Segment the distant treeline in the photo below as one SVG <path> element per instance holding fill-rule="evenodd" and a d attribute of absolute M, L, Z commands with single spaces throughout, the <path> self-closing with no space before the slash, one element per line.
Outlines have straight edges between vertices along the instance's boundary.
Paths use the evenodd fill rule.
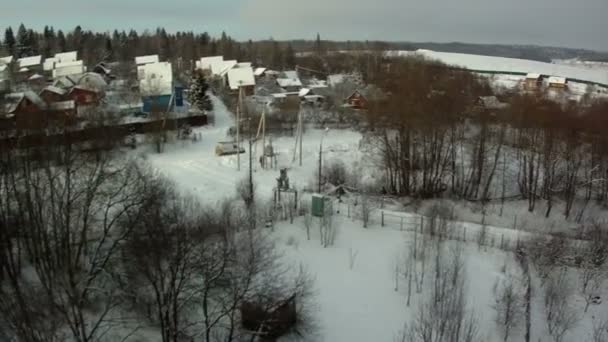
<path fill-rule="evenodd" d="M 58 52 L 78 50 L 80 58 L 89 65 L 102 61 L 126 61 L 140 55 L 159 54 L 162 60 L 174 60 L 181 58 L 187 62 L 204 56 L 222 55 L 226 58 L 252 62 L 276 68 L 290 68 L 296 64 L 295 52 L 310 51 L 322 54 L 327 51 L 354 50 L 400 49 L 404 50 L 427 49 L 446 52 L 470 53 L 495 56 L 520 58 L 543 61 L 548 61 L 555 58 L 571 58 L 578 57 L 589 60 L 608 60 L 608 54 L 586 50 L 531 46 L 490 45 L 459 43 L 422 43 L 363 41 L 332 41 L 324 40 L 317 34 L 316 39 L 306 40 L 277 41 L 272 39 L 255 41 L 237 41 L 225 33 L 218 37 L 213 37 L 206 32 L 196 33 L 189 31 L 170 33 L 163 28 L 145 32 L 119 30 L 100 32 L 85 30 L 78 26 L 69 31 L 56 30 L 51 26 L 46 26 L 41 32 L 29 29 L 23 24 L 17 28 L 7 27 L 1 40 L 0 55 L 13 55 L 19 57 L 40 54 L 47 58 Z"/>

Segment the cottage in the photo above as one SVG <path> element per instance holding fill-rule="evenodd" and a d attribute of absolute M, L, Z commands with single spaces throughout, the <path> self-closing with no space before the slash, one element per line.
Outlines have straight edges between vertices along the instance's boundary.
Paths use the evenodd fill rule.
<path fill-rule="evenodd" d="M 68 94 L 69 99 L 73 100 L 77 106 L 84 105 L 84 106 L 89 105 L 97 105 L 103 96 L 104 95 L 94 89 L 90 89 L 79 85 L 72 87 Z"/>
<path fill-rule="evenodd" d="M 524 81 L 524 87 L 527 89 L 532 90 L 540 88 L 542 84 L 542 78 L 541 74 L 537 73 L 528 73 Z"/>
<path fill-rule="evenodd" d="M 366 98 L 362 95 L 360 91 L 356 90 L 355 92 L 345 99 L 345 106 L 358 110 L 367 109 L 368 102 Z"/>
<path fill-rule="evenodd" d="M 289 92 L 299 92 L 303 85 L 296 71 L 285 71 L 278 75 L 280 76 L 277 79 L 277 83 L 284 91 Z"/>
<path fill-rule="evenodd" d="M 238 63 L 237 62 L 236 60 L 231 60 L 227 61 L 224 61 L 221 63 L 216 64 L 212 65 L 212 75 L 217 76 L 224 77 L 227 75 L 228 71 L 236 67 Z"/>
<path fill-rule="evenodd" d="M 66 99 L 68 92 L 67 90 L 54 86 L 48 86 L 44 88 L 43 88 L 39 95 L 45 102 L 49 103 L 62 101 Z"/>
<path fill-rule="evenodd" d="M 254 94 L 255 86 L 256 83 L 252 67 L 244 67 L 242 68 L 237 68 L 229 70 L 227 75 L 228 83 L 230 90 L 235 91 L 242 89 L 245 96 L 249 96 Z"/>
<path fill-rule="evenodd" d="M 5 98 L 8 103 L 5 108 L 6 114 L 11 115 L 16 118 L 16 127 L 20 129 L 41 129 L 47 127 L 47 118 L 45 114 L 48 108 L 47 104 L 35 93 L 31 91 L 25 91 L 27 92 L 8 94 Z"/>
<path fill-rule="evenodd" d="M 548 82 L 550 88 L 563 89 L 567 88 L 567 82 L 568 84 L 567 78 L 563 77 L 559 77 L 551 76 L 553 77 L 549 77 Z"/>

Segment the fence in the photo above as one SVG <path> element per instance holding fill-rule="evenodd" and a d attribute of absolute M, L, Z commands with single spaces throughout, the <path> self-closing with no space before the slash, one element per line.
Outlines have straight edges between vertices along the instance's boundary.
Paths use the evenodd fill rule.
<path fill-rule="evenodd" d="M 380 208 L 370 208 L 368 215 L 368 225 L 374 225 L 389 229 L 407 232 L 415 232 L 442 239 L 476 243 L 480 246 L 490 247 L 508 251 L 514 251 L 520 245 L 520 239 L 533 234 L 525 232 L 479 224 L 447 220 L 436 217 L 435 218 L 422 215 L 391 211 Z M 336 214 L 348 217 L 354 220 L 359 220 L 363 221 L 364 211 L 364 206 L 360 203 L 334 203 L 334 207 Z"/>

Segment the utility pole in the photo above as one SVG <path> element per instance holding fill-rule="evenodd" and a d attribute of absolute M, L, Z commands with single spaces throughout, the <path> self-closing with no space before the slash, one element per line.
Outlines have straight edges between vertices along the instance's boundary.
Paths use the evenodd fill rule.
<path fill-rule="evenodd" d="M 252 122 L 251 111 L 249 111 L 248 114 L 248 124 L 249 146 L 249 188 L 250 204 L 248 205 L 252 206 L 254 201 L 254 196 L 253 173 L 253 165 L 252 160 L 253 162 L 252 149 Z"/>
<path fill-rule="evenodd" d="M 237 156 L 237 171 L 240 171 L 240 115 L 242 103 L 241 104 L 242 93 L 242 89 L 243 88 L 239 87 L 239 92 L 237 104 L 236 123 L 236 134 Z"/>
<path fill-rule="evenodd" d="M 326 128 L 321 137 L 319 151 L 319 161 L 318 180 L 318 193 L 321 194 L 321 189 L 322 171 L 322 155 L 323 149 L 322 144 L 323 146 L 323 140 L 326 134 L 329 130 L 329 128 Z"/>

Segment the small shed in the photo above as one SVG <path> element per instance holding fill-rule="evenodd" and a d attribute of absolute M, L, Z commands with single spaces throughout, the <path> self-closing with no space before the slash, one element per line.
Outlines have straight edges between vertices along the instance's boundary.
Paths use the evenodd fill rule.
<path fill-rule="evenodd" d="M 567 88 L 567 82 L 568 84 L 567 78 L 563 77 L 559 77 L 553 76 L 548 78 L 548 83 L 550 88 L 564 89 Z"/>
<path fill-rule="evenodd" d="M 542 78 L 541 74 L 537 73 L 528 73 L 524 81 L 524 87 L 527 89 L 539 89 L 542 84 Z"/>
<path fill-rule="evenodd" d="M 356 90 L 350 96 L 345 99 L 346 105 L 347 106 L 358 110 L 367 109 L 368 102 L 367 100 L 360 91 Z"/>
<path fill-rule="evenodd" d="M 228 155 L 232 155 L 240 153 L 245 153 L 245 149 L 242 147 L 238 147 L 236 142 L 232 141 L 228 142 L 218 142 L 215 149 L 216 155 L 221 156 Z"/>

